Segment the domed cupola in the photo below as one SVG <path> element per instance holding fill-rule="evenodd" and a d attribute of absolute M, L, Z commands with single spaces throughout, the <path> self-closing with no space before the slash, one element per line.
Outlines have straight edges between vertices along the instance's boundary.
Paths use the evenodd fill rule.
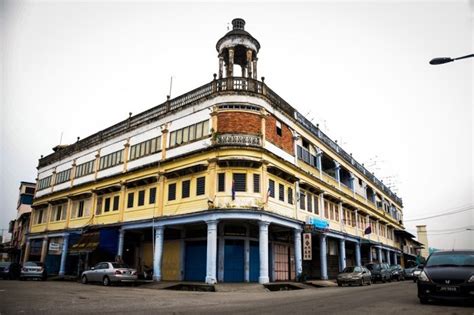
<path fill-rule="evenodd" d="M 245 21 L 240 18 L 235 18 L 232 22 L 233 29 L 229 32 L 217 42 L 216 47 L 219 58 L 219 78 L 223 78 L 225 72 L 225 77 L 234 77 L 234 65 L 239 65 L 241 68 L 242 77 L 257 79 L 257 55 L 260 48 L 259 42 L 250 34 L 245 29 Z"/>

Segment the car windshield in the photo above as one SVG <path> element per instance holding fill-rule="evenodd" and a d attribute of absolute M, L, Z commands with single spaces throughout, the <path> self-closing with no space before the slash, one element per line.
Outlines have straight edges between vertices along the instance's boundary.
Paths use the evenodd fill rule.
<path fill-rule="evenodd" d="M 43 263 L 39 262 L 26 262 L 24 266 L 43 266 Z"/>
<path fill-rule="evenodd" d="M 376 271 L 380 270 L 380 265 L 368 265 L 367 268 L 372 271 Z"/>
<path fill-rule="evenodd" d="M 426 264 L 427 267 L 440 266 L 463 266 L 474 267 L 474 252 L 470 253 L 458 253 L 455 252 L 451 253 L 445 253 L 433 254 L 428 260 Z"/>
<path fill-rule="evenodd" d="M 346 267 L 343 271 L 343 273 L 350 273 L 354 272 L 354 267 Z"/>
<path fill-rule="evenodd" d="M 122 263 L 112 263 L 113 268 L 128 268 L 130 267 L 126 264 Z"/>
<path fill-rule="evenodd" d="M 0 262 L 0 267 L 8 267 L 10 264 L 10 262 Z"/>

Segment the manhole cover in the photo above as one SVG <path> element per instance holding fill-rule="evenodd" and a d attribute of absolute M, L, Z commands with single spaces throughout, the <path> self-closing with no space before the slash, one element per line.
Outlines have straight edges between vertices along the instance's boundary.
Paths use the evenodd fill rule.
<path fill-rule="evenodd" d="M 213 285 L 208 285 L 190 284 L 179 284 L 164 288 L 164 289 L 168 290 L 187 291 L 191 291 L 210 292 L 215 292 L 215 289 Z"/>
<path fill-rule="evenodd" d="M 264 287 L 271 291 L 282 291 L 297 290 L 304 289 L 302 288 L 291 284 L 286 284 L 284 283 L 280 284 L 265 284 Z"/>

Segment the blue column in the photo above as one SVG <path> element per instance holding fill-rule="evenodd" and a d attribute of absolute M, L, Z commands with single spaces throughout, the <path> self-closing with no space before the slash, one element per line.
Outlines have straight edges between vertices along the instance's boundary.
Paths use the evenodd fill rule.
<path fill-rule="evenodd" d="M 377 248 L 378 250 L 377 254 L 379 263 L 383 263 L 382 250 L 382 248 L 380 247 Z"/>
<path fill-rule="evenodd" d="M 321 274 L 321 278 L 322 280 L 326 280 L 328 279 L 327 268 L 327 247 L 326 240 L 327 236 L 321 233 L 320 238 L 320 262 Z"/>
<path fill-rule="evenodd" d="M 391 265 L 390 252 L 388 249 L 386 252 L 387 263 L 390 265 Z"/>
<path fill-rule="evenodd" d="M 345 241 L 344 239 L 340 239 L 339 242 L 339 263 L 340 271 L 342 271 L 346 266 L 346 256 L 345 245 Z"/>
<path fill-rule="evenodd" d="M 67 232 L 63 237 L 63 246 L 61 256 L 60 265 L 59 276 L 61 276 L 61 277 L 65 275 L 65 265 L 68 251 L 68 247 L 69 235 Z"/>
<path fill-rule="evenodd" d="M 184 280 L 185 268 L 185 230 L 184 227 L 182 231 L 181 229 L 180 249 L 180 280 L 182 281 Z"/>
<path fill-rule="evenodd" d="M 269 282 L 269 278 L 268 257 L 269 259 L 268 252 L 268 227 L 270 223 L 263 221 L 259 221 L 259 248 L 260 268 L 259 283 L 263 284 Z"/>
<path fill-rule="evenodd" d="M 119 231 L 118 247 L 117 252 L 117 256 L 120 256 L 122 259 L 123 254 L 124 238 L 124 236 L 125 230 L 121 229 Z"/>
<path fill-rule="evenodd" d="M 393 264 L 397 265 L 398 264 L 397 257 L 397 253 L 395 252 L 393 252 Z"/>
<path fill-rule="evenodd" d="M 164 226 L 159 226 L 155 228 L 155 244 L 153 266 L 153 276 L 155 281 L 161 281 L 162 277 L 161 267 L 162 263 L 163 248 L 164 230 Z"/>
<path fill-rule="evenodd" d="M 361 257 L 360 244 L 358 241 L 355 245 L 355 262 L 356 266 L 361 266 Z"/>
<path fill-rule="evenodd" d="M 216 269 L 217 255 L 217 230 L 218 220 L 211 220 L 206 222 L 208 231 L 207 236 L 207 262 L 206 260 L 207 267 L 206 278 L 205 280 L 207 284 L 215 284 L 217 281 Z"/>
<path fill-rule="evenodd" d="M 298 282 L 300 278 L 302 273 L 302 251 L 301 234 L 302 230 L 300 229 L 295 229 L 294 232 L 294 245 L 295 257 L 296 279 Z"/>
<path fill-rule="evenodd" d="M 373 247 L 369 246 L 369 262 L 372 262 L 373 261 L 373 257 L 372 248 Z"/>

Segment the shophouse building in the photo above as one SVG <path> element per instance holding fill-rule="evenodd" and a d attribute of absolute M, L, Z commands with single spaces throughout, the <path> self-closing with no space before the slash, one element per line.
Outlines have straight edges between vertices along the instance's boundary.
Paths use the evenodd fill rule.
<path fill-rule="evenodd" d="M 217 41 L 218 71 L 211 82 L 116 124 L 68 146 L 57 147 L 55 152 L 39 160 L 36 192 L 28 246 L 29 256 L 48 262 L 49 268 L 59 274 L 76 273 L 100 261 L 120 259 L 140 270 L 153 266 L 155 280 L 182 280 L 214 282 L 261 282 L 298 279 L 302 276 L 326 279 L 333 276 L 346 265 L 357 265 L 374 260 L 397 263 L 401 252 L 400 238 L 395 232 L 404 230 L 402 218 L 402 200 L 353 157 L 271 89 L 257 75 L 260 43 L 245 30 L 245 20 L 233 19 L 233 29 Z M 311 245 L 302 244 L 302 237 L 311 238 Z"/>

